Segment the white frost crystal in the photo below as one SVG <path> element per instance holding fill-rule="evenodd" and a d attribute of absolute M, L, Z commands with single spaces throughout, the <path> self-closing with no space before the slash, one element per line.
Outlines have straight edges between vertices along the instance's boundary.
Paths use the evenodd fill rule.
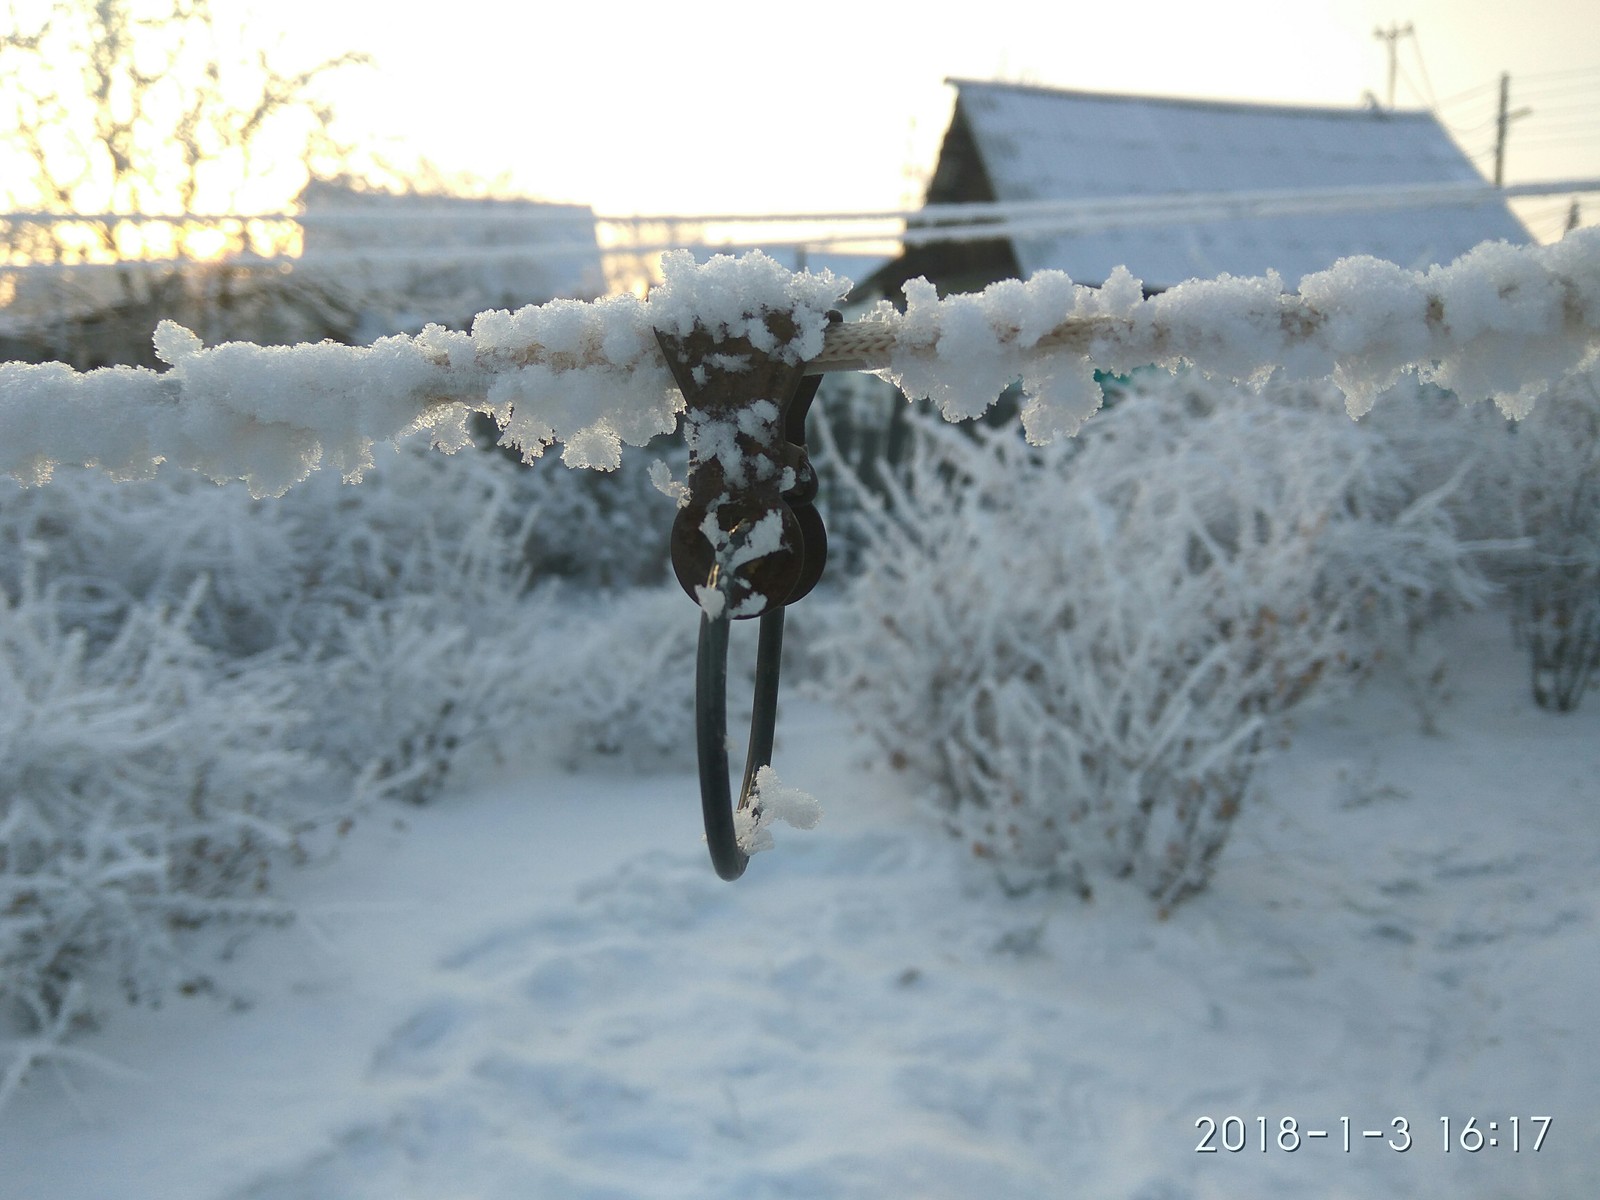
<path fill-rule="evenodd" d="M 771 826 L 780 821 L 802 831 L 816 828 L 822 816 L 821 806 L 815 798 L 801 790 L 784 785 L 772 767 L 766 764 L 757 771 L 751 807 L 738 809 L 734 814 L 735 833 L 740 848 L 749 856 L 774 846 Z"/>
<path fill-rule="evenodd" d="M 689 499 L 689 489 L 685 483 L 674 480 L 670 468 L 665 461 L 657 459 L 650 464 L 648 475 L 652 486 L 658 491 L 672 499 L 679 508 L 685 507 Z"/>

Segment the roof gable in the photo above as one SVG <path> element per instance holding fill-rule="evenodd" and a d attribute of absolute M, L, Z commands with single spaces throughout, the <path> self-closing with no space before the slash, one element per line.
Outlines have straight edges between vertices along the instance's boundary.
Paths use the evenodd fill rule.
<path fill-rule="evenodd" d="M 951 80 L 958 89 L 955 123 L 963 123 L 994 199 L 1001 201 L 1386 186 L 1405 184 L 1483 182 L 1478 172 L 1429 112 L 1281 106 L 1084 93 L 1027 86 Z M 1351 254 L 1370 254 L 1414 268 L 1451 260 L 1484 240 L 1528 241 L 1526 232 L 1502 201 L 1473 206 L 1182 222 L 1163 226 L 1086 234 L 1018 238 L 1014 246 L 1023 274 L 1054 267 L 1084 280 L 1102 280 L 1120 264 L 1150 284 L 1165 286 L 1196 276 L 1261 274 L 1275 268 L 1290 284 Z M 964 198 L 960 181 L 946 177 L 940 200 Z"/>

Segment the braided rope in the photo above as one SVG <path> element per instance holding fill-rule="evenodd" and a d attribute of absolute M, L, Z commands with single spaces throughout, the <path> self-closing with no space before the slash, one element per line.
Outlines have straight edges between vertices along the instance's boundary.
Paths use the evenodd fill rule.
<path fill-rule="evenodd" d="M 823 350 L 806 365 L 806 374 L 882 370 L 888 368 L 902 332 L 899 320 L 868 319 L 830 327 L 826 333 Z M 1080 317 L 1066 320 L 1034 342 L 1031 348 L 1042 351 L 1063 350 L 1087 351 L 1096 334 L 1112 330 L 1118 323 L 1115 319 L 1104 317 Z M 1001 335 L 1002 342 L 1013 344 L 1022 332 L 1014 328 Z"/>

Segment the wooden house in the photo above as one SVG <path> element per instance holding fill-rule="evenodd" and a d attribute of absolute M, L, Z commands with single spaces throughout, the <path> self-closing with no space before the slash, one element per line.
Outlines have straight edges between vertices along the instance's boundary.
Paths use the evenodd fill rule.
<path fill-rule="evenodd" d="M 1272 105 L 1092 93 L 957 79 L 954 110 L 926 196 L 927 205 L 976 202 L 1077 201 L 1330 190 L 1358 193 L 1409 185 L 1484 183 L 1480 174 L 1430 112 Z M 874 275 L 862 291 L 896 297 L 904 280 L 924 275 L 946 291 L 976 290 L 999 278 L 1025 278 L 1040 269 L 1062 269 L 1078 281 L 1098 284 L 1122 264 L 1154 291 L 1199 276 L 1280 274 L 1288 285 L 1349 255 L 1369 254 L 1415 268 L 1448 261 L 1485 240 L 1528 241 L 1528 234 L 1503 201 L 1493 200 L 1333 213 L 1189 218 L 1139 226 L 1036 233 L 981 241 L 914 246 Z"/>

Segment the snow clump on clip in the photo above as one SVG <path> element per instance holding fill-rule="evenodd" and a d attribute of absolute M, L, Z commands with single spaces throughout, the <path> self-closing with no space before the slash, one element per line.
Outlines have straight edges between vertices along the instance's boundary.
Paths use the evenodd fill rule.
<path fill-rule="evenodd" d="M 801 830 L 813 830 L 821 820 L 822 810 L 818 801 L 806 792 L 784 784 L 770 765 L 764 765 L 757 771 L 751 807 L 737 809 L 734 814 L 735 834 L 740 847 L 748 856 L 774 847 L 771 826 L 779 821 Z"/>
<path fill-rule="evenodd" d="M 809 360 L 821 353 L 829 311 L 840 306 L 852 283 L 827 271 L 793 273 L 758 250 L 737 258 L 717 254 L 703 265 L 696 264 L 690 251 L 680 250 L 662 255 L 663 283 L 652 291 L 646 305 L 651 326 L 685 337 L 699 324 L 719 338 L 745 336 L 756 349 L 791 363 Z M 767 313 L 791 311 L 799 331 L 791 342 L 781 347 L 765 324 Z"/>

